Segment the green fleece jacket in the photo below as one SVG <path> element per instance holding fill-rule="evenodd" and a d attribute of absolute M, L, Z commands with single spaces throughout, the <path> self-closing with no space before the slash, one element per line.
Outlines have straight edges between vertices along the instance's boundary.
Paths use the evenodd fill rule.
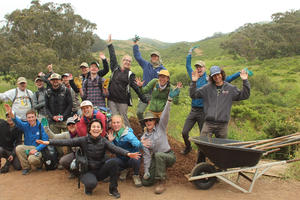
<path fill-rule="evenodd" d="M 158 79 L 154 79 L 150 81 L 145 87 L 141 88 L 142 93 L 145 94 L 152 90 L 150 105 L 149 106 L 149 110 L 155 112 L 162 112 L 164 108 L 168 98 L 169 92 L 174 90 L 175 88 L 174 86 L 170 85 L 170 83 L 162 90 L 159 89 L 159 86 Z M 179 102 L 179 96 L 177 96 L 173 98 L 173 102 L 176 104 L 180 103 Z"/>

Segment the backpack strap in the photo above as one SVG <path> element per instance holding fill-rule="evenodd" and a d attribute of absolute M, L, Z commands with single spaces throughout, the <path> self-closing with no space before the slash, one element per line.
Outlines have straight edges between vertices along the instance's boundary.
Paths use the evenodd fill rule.
<path fill-rule="evenodd" d="M 128 75 L 128 80 L 127 91 L 129 99 L 129 101 L 128 105 L 132 106 L 132 101 L 130 91 L 130 77 L 133 73 L 133 72 L 129 70 Z"/>
<path fill-rule="evenodd" d="M 28 96 L 31 106 L 31 109 L 33 107 L 33 103 L 32 98 L 31 98 L 27 89 L 25 89 L 26 93 L 27 97 Z"/>
<path fill-rule="evenodd" d="M 39 139 L 42 140 L 42 133 L 41 128 L 41 124 L 40 122 L 38 129 L 39 127 Z"/>
<path fill-rule="evenodd" d="M 16 87 L 15 92 L 15 96 L 12 101 L 12 105 L 14 103 L 17 97 L 18 93 L 18 89 Z"/>
<path fill-rule="evenodd" d="M 93 110 L 93 118 L 91 119 L 96 119 L 96 116 L 98 111 L 97 110 Z M 88 119 L 86 119 L 88 118 L 84 116 L 83 118 L 85 123 L 86 123 L 87 126 L 89 123 Z"/>

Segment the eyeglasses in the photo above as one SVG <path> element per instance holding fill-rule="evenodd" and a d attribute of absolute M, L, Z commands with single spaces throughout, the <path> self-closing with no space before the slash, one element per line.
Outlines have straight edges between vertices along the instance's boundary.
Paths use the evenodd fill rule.
<path fill-rule="evenodd" d="M 127 62 L 131 63 L 132 61 L 128 59 L 124 59 L 123 61 L 127 61 Z"/>
<path fill-rule="evenodd" d="M 144 122 L 153 121 L 155 119 L 145 119 Z"/>

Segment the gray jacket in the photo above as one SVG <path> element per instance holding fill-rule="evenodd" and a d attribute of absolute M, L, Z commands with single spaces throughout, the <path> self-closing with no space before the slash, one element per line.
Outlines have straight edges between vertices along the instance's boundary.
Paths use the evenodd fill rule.
<path fill-rule="evenodd" d="M 37 111 L 39 115 L 47 116 L 47 113 L 45 105 L 45 96 L 46 90 L 43 86 L 42 88 L 39 88 L 38 91 L 35 92 L 33 96 L 33 108 Z"/>
<path fill-rule="evenodd" d="M 197 98 L 203 98 L 204 106 L 205 120 L 213 122 L 225 123 L 230 120 L 230 113 L 232 105 L 232 101 L 238 101 L 248 99 L 250 95 L 250 85 L 248 80 L 243 80 L 243 89 L 239 90 L 236 86 L 234 86 L 229 83 L 225 82 L 221 88 L 218 93 L 216 85 L 212 83 L 210 83 L 200 88 L 196 89 L 196 82 L 192 82 L 190 89 L 190 97 L 194 99 Z"/>

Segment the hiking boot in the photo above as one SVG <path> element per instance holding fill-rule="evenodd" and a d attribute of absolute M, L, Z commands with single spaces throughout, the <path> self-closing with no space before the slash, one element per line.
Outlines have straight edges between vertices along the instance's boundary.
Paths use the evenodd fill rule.
<path fill-rule="evenodd" d="M 0 173 L 5 173 L 9 172 L 9 168 L 10 164 L 9 161 L 6 161 L 5 165 L 0 169 Z"/>
<path fill-rule="evenodd" d="M 190 147 L 187 146 L 186 145 L 185 149 L 180 152 L 182 155 L 186 155 L 193 149 L 189 146 Z"/>
<path fill-rule="evenodd" d="M 68 179 L 75 179 L 76 177 L 77 176 L 73 173 L 70 173 Z"/>
<path fill-rule="evenodd" d="M 103 182 L 106 183 L 110 182 L 110 177 L 108 177 L 104 179 Z"/>
<path fill-rule="evenodd" d="M 122 181 L 126 180 L 127 175 L 129 170 L 127 169 L 123 169 L 125 170 L 122 170 L 120 174 L 119 179 Z"/>
<path fill-rule="evenodd" d="M 57 169 L 62 170 L 64 169 L 63 165 L 59 164 L 58 163 Z"/>
<path fill-rule="evenodd" d="M 166 190 L 165 181 L 166 180 L 158 180 L 157 186 L 156 186 L 155 190 L 155 194 L 161 194 Z"/>
<path fill-rule="evenodd" d="M 114 196 L 116 198 L 120 198 L 120 194 L 117 189 L 118 188 L 109 188 L 109 195 Z"/>
<path fill-rule="evenodd" d="M 42 171 L 43 167 L 43 163 L 41 161 L 41 165 L 38 167 L 35 168 L 39 171 Z"/>
<path fill-rule="evenodd" d="M 85 194 L 90 196 L 91 194 L 92 196 L 92 191 L 88 191 L 85 186 L 84 189 Z"/>
<path fill-rule="evenodd" d="M 134 175 L 132 176 L 135 186 L 137 187 L 141 187 L 142 185 L 141 179 L 140 179 L 139 175 Z"/>
<path fill-rule="evenodd" d="M 23 169 L 22 171 L 22 175 L 28 175 L 30 173 L 30 169 Z"/>

